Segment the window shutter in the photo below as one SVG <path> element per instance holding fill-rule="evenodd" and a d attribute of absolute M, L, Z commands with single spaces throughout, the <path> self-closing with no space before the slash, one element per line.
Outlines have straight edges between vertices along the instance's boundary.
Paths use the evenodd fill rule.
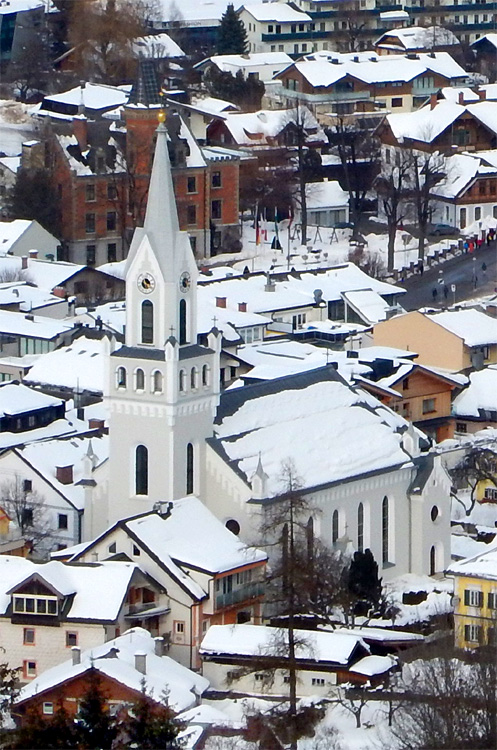
<path fill-rule="evenodd" d="M 482 591 L 479 591 L 478 594 L 478 607 L 481 608 L 484 606 L 484 595 Z"/>
<path fill-rule="evenodd" d="M 488 593 L 488 608 L 490 609 L 494 609 L 494 593 Z"/>
<path fill-rule="evenodd" d="M 469 625 L 465 625 L 464 628 L 464 640 L 467 642 L 471 641 L 470 640 L 470 627 Z"/>
<path fill-rule="evenodd" d="M 465 606 L 470 606 L 470 592 L 469 590 L 465 590 L 464 593 L 464 602 Z"/>

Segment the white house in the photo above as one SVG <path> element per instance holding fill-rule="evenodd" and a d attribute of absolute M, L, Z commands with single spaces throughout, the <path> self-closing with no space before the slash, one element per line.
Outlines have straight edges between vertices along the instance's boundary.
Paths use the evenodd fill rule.
<path fill-rule="evenodd" d="M 0 222 L 0 255 L 29 256 L 31 251 L 35 251 L 43 258 L 47 257 L 53 260 L 57 255 L 57 249 L 61 242 L 53 235 L 41 226 L 36 220 L 15 219 L 10 221 L 4 221 Z"/>
<path fill-rule="evenodd" d="M 240 71 L 245 78 L 252 77 L 262 81 L 266 84 L 270 82 L 275 75 L 281 70 L 291 64 L 292 60 L 286 52 L 266 52 L 251 53 L 244 55 L 214 55 L 196 64 L 194 67 L 203 72 L 207 71 L 213 66 L 220 71 L 231 73 L 234 77 Z"/>
<path fill-rule="evenodd" d="M 135 564 L 130 562 L 106 562 L 88 565 L 67 565 L 56 560 L 39 565 L 21 557 L 0 555 L 0 637 L 4 651 L 3 658 L 11 668 L 22 667 L 21 680 L 29 681 L 63 661 L 70 655 L 72 646 L 84 650 L 98 646 L 113 637 L 130 622 L 125 618 L 133 612 L 133 607 L 146 589 L 149 601 L 160 596 L 160 587 Z"/>
<path fill-rule="evenodd" d="M 147 619 L 148 628 L 164 635 L 169 654 L 181 663 L 192 668 L 199 667 L 198 649 L 203 636 L 210 625 L 241 622 L 260 622 L 267 554 L 245 544 L 207 509 L 194 495 L 160 505 L 159 510 L 119 521 L 91 542 L 76 549 L 69 559 L 87 562 L 119 556 L 136 562 L 142 570 L 159 582 L 168 595 L 169 603 L 167 610 L 152 609 L 141 614 Z M 88 502 L 86 522 L 90 523 L 91 506 Z M 71 549 L 60 552 L 58 557 L 71 555 Z M 98 513 L 98 502 L 93 512 Z"/>
<path fill-rule="evenodd" d="M 300 11 L 288 4 L 277 2 L 265 3 L 244 4 L 239 11 L 239 15 L 246 29 L 249 52 L 253 53 L 274 52 L 281 52 L 294 55 L 312 51 L 311 32 L 312 19 L 310 15 Z M 298 38 L 304 38 L 303 42 Z"/>
<path fill-rule="evenodd" d="M 340 184 L 336 181 L 326 181 L 308 184 L 306 192 L 307 206 L 307 216 L 308 224 L 323 227 L 333 227 L 340 223 L 348 222 L 349 218 L 349 194 L 341 188 Z"/>

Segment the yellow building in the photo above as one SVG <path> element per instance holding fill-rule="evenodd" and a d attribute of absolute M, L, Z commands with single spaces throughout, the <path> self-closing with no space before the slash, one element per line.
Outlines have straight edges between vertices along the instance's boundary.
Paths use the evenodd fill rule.
<path fill-rule="evenodd" d="M 495 644 L 495 640 L 497 621 L 497 544 L 493 543 L 489 549 L 473 557 L 462 560 L 452 564 L 447 571 L 447 574 L 454 577 L 454 603 L 455 645 L 460 648 L 470 649 L 485 644 Z"/>
<path fill-rule="evenodd" d="M 456 311 L 438 312 L 429 314 L 415 311 L 393 317 L 388 320 L 382 321 L 374 326 L 374 345 L 387 346 L 418 352 L 417 363 L 446 369 L 456 372 L 471 368 L 481 369 L 484 365 L 497 362 L 497 323 L 495 318 L 473 309 Z"/>

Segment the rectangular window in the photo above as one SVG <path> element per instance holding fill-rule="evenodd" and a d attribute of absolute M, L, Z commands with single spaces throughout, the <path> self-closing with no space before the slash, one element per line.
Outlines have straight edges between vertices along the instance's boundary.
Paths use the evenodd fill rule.
<path fill-rule="evenodd" d="M 106 222 L 107 226 L 107 231 L 116 231 L 117 225 L 117 215 L 115 211 L 109 211 L 111 212 L 107 212 L 107 218 Z"/>
<path fill-rule="evenodd" d="M 107 248 L 107 259 L 108 263 L 112 263 L 117 261 L 117 247 L 116 243 L 108 243 Z"/>
<path fill-rule="evenodd" d="M 478 189 L 479 195 L 486 195 L 486 182 L 484 181 L 480 181 L 478 187 Z"/>
<path fill-rule="evenodd" d="M 60 514 L 59 512 L 58 517 L 58 528 L 61 529 L 67 529 L 68 527 L 68 518 L 67 514 Z"/>
<path fill-rule="evenodd" d="M 87 234 L 90 233 L 95 233 L 95 214 L 93 213 L 87 213 L 85 216 L 85 231 Z"/>
<path fill-rule="evenodd" d="M 183 621 L 175 621 L 175 632 L 183 634 L 185 630 L 184 623 Z"/>
<path fill-rule="evenodd" d="M 268 24 L 268 33 L 273 33 L 274 29 L 274 26 L 270 24 L 269 26 Z"/>
<path fill-rule="evenodd" d="M 54 711 L 53 703 L 51 702 L 43 702 L 43 714 L 46 715 L 53 715 Z"/>
<path fill-rule="evenodd" d="M 460 228 L 462 229 L 466 227 L 467 216 L 467 212 L 466 208 L 461 208 L 460 211 Z"/>
<path fill-rule="evenodd" d="M 422 413 L 425 414 L 435 412 L 436 408 L 435 409 L 436 399 L 434 398 L 430 398 L 426 399 L 423 399 L 422 406 Z"/>
<path fill-rule="evenodd" d="M 87 266 L 95 266 L 96 262 L 96 245 L 91 244 L 93 245 L 87 245 L 86 248 L 86 262 Z"/>
<path fill-rule="evenodd" d="M 404 391 L 409 389 L 409 378 L 404 378 L 404 380 L 402 382 L 402 388 Z"/>
<path fill-rule="evenodd" d="M 479 643 L 481 640 L 481 626 L 472 624 L 470 625 L 465 625 L 464 629 L 465 635 L 465 642 L 472 642 Z"/>
<path fill-rule="evenodd" d="M 96 196 L 95 185 L 93 184 L 87 184 L 86 187 L 86 200 L 87 202 L 91 202 L 96 200 Z"/>
<path fill-rule="evenodd" d="M 26 494 L 27 493 L 32 491 L 32 481 L 30 480 L 23 480 L 23 490 Z"/>
<path fill-rule="evenodd" d="M 463 434 L 467 433 L 467 424 L 465 423 L 460 422 L 456 422 L 456 432 L 463 433 Z"/>
<path fill-rule="evenodd" d="M 37 665 L 35 661 L 25 660 L 27 661 L 23 661 L 23 677 L 26 679 L 30 679 L 36 677 L 37 671 Z"/>
<path fill-rule="evenodd" d="M 195 225 L 197 220 L 196 213 L 196 206 L 194 205 L 188 205 L 187 208 L 187 224 L 191 225 Z"/>
<path fill-rule="evenodd" d="M 395 97 L 397 98 L 392 98 L 391 103 L 392 108 L 401 107 L 403 106 L 403 98 L 401 97 Z"/>
<path fill-rule="evenodd" d="M 465 606 L 468 606 L 480 608 L 483 607 L 484 601 L 483 596 L 483 592 L 475 589 L 466 589 L 464 592 L 464 602 Z"/>
<path fill-rule="evenodd" d="M 191 176 L 187 177 L 187 193 L 196 193 L 197 191 L 196 181 L 196 177 L 194 176 Z"/>
<path fill-rule="evenodd" d="M 23 631 L 23 644 L 26 645 L 35 645 L 35 629 L 31 628 L 24 628 Z"/>
<path fill-rule="evenodd" d="M 254 680 L 257 682 L 263 682 L 264 680 L 264 674 L 258 673 L 257 672 L 254 676 Z"/>
<path fill-rule="evenodd" d="M 481 218 L 481 207 L 475 207 L 475 212 L 474 217 L 475 215 L 475 221 L 479 221 Z"/>
<path fill-rule="evenodd" d="M 495 592 L 491 592 L 489 593 L 488 594 L 488 608 L 491 609 L 497 609 L 497 593 Z"/>
<path fill-rule="evenodd" d="M 221 173 L 220 171 L 212 172 L 211 185 L 214 188 L 219 188 L 222 186 L 221 177 Z"/>
<path fill-rule="evenodd" d="M 212 219 L 216 219 L 220 220 L 222 217 L 222 201 L 220 200 L 213 200 L 211 204 L 211 215 Z"/>
<path fill-rule="evenodd" d="M 77 646 L 78 644 L 78 636 L 77 632 L 70 631 L 66 631 L 66 647 L 70 647 Z"/>
<path fill-rule="evenodd" d="M 117 189 L 116 185 L 112 184 L 108 184 L 107 189 L 107 196 L 108 200 L 115 200 L 117 197 Z"/>

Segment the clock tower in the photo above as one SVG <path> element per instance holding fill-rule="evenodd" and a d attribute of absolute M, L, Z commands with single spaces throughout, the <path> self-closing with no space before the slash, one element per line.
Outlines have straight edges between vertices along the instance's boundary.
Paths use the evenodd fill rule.
<path fill-rule="evenodd" d="M 93 508 L 85 525 L 85 537 L 89 538 L 121 518 L 150 510 L 157 503 L 170 501 L 193 493 L 201 497 L 204 493 L 205 440 L 213 435 L 213 425 L 220 389 L 219 367 L 221 336 L 215 327 L 208 336 L 207 346 L 197 342 L 197 268 L 187 232 L 180 231 L 167 144 L 167 132 L 161 111 L 144 225 L 135 230 L 126 265 L 126 317 L 125 344 L 110 354 L 106 400 L 109 407 L 109 430 L 110 446 L 107 500 L 99 509 Z"/>

